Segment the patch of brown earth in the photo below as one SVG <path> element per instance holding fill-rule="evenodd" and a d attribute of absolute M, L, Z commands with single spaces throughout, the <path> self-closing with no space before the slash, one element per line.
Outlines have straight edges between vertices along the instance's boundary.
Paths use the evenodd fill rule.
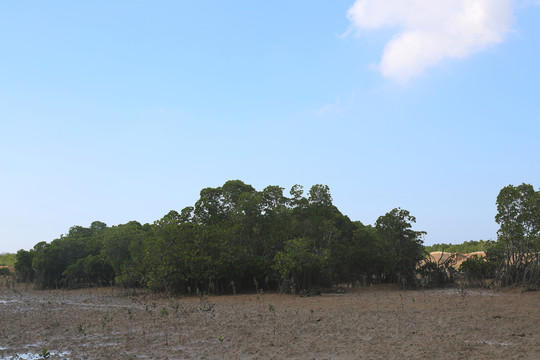
<path fill-rule="evenodd" d="M 391 286 L 379 286 L 349 289 L 343 294 L 325 294 L 307 298 L 275 294 L 197 297 L 168 297 L 145 294 L 134 295 L 112 288 L 65 291 L 36 291 L 19 284 L 16 288 L 0 288 L 0 358 L 9 359 L 21 354 L 37 354 L 45 348 L 56 358 L 85 359 L 441 359 L 445 358 L 466 359 L 534 359 L 540 354 L 540 292 L 521 293 L 519 289 L 496 291 L 473 289 L 446 289 L 401 291 Z"/>

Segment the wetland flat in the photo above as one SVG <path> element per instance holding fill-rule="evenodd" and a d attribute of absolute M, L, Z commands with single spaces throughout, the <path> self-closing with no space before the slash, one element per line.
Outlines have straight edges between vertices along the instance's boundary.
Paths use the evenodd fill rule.
<path fill-rule="evenodd" d="M 35 358 L 46 348 L 51 354 L 51 358 L 76 359 L 423 359 L 449 358 L 462 359 L 534 359 L 540 352 L 540 292 L 522 292 L 518 289 L 489 290 L 470 289 L 464 294 L 456 289 L 401 290 L 385 285 L 348 289 L 342 294 L 329 293 L 311 297 L 302 297 L 272 293 L 213 296 L 201 298 L 195 296 L 172 297 L 107 288 L 38 291 L 21 284 L 0 289 L 0 359 Z"/>

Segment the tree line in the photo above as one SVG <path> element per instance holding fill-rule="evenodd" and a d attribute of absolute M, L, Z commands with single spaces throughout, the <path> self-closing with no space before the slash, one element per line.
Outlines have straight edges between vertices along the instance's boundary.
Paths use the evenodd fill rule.
<path fill-rule="evenodd" d="M 15 254 L 9 253 L 2 253 L 4 254 L 0 254 L 0 266 L 14 266 L 15 262 L 16 262 L 16 258 Z"/>
<path fill-rule="evenodd" d="M 463 254 L 470 253 L 480 251 L 487 251 L 491 249 L 494 244 L 497 242 L 493 240 L 480 240 L 476 241 L 471 239 L 470 241 L 466 241 L 460 244 L 447 244 L 443 243 L 439 244 L 434 244 L 430 246 L 426 246 L 425 248 L 428 253 L 433 252 L 442 251 L 440 252 L 457 253 Z"/>
<path fill-rule="evenodd" d="M 50 288 L 107 285 L 146 288 L 158 292 L 181 293 L 217 293 L 269 289 L 293 293 L 344 283 L 396 283 L 406 286 L 452 282 L 455 271 L 444 264 L 431 263 L 425 259 L 427 252 L 423 245 L 424 232 L 411 229 L 416 220 L 407 210 L 396 208 L 379 217 L 374 225 L 365 225 L 359 221 L 352 221 L 334 205 L 328 185 L 313 185 L 305 195 L 302 185 L 294 185 L 287 196 L 281 186 L 269 186 L 259 191 L 239 180 L 232 180 L 219 187 L 201 189 L 199 200 L 179 212 L 173 211 L 151 224 L 141 224 L 135 221 L 110 227 L 98 220 L 87 227 L 73 226 L 67 234 L 50 242 L 39 242 L 29 251 L 19 250 L 16 255 L 15 271 L 19 281 L 31 281 L 39 288 Z M 531 184 L 503 187 L 498 196 L 496 221 L 500 226 L 497 241 L 471 241 L 457 246 L 437 244 L 428 249 L 462 253 L 485 250 L 487 258 L 471 258 L 462 264 L 461 272 L 469 281 L 483 284 L 485 278 L 495 279 L 501 285 L 519 284 L 527 288 L 540 289 L 540 191 L 535 191 Z"/>
<path fill-rule="evenodd" d="M 301 185 L 291 187 L 288 197 L 281 186 L 269 186 L 259 191 L 239 180 L 231 180 L 218 188 L 202 188 L 198 202 L 178 212 L 173 210 L 152 224 L 141 224 L 135 221 L 111 227 L 97 220 L 88 227 L 73 226 L 66 235 L 49 242 L 39 242 L 29 251 L 19 250 L 16 255 L 15 270 L 19 281 L 33 281 L 38 288 L 50 288 L 116 284 L 121 286 L 149 288 L 154 291 L 177 293 L 203 292 L 220 293 L 247 290 L 271 289 L 294 293 L 315 287 L 328 286 L 345 282 L 389 282 L 414 283 L 416 265 L 424 256 L 423 237 L 425 232 L 413 230 L 414 217 L 406 210 L 397 208 L 378 218 L 374 225 L 365 225 L 358 221 L 352 221 L 333 204 L 329 188 L 325 185 L 313 185 L 306 195 Z"/>

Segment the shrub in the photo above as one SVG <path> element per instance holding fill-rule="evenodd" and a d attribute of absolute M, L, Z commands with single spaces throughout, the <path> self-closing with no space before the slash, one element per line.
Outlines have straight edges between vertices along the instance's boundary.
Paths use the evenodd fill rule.
<path fill-rule="evenodd" d="M 478 285 L 483 285 L 485 279 L 492 279 L 495 275 L 497 267 L 496 263 L 487 260 L 474 255 L 462 263 L 459 270 L 467 279 L 471 284 Z"/>
<path fill-rule="evenodd" d="M 454 268 L 450 266 L 448 261 L 442 263 L 438 263 L 433 261 L 425 261 L 418 267 L 416 271 L 420 276 L 420 282 L 422 286 L 440 286 L 449 283 L 453 282 L 453 276 L 455 272 Z"/>

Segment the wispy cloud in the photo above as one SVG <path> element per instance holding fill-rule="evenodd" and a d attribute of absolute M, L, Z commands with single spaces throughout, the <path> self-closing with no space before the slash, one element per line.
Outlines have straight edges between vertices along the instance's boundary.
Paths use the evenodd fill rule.
<path fill-rule="evenodd" d="M 368 30 L 374 30 L 386 27 L 397 28 L 396 32 L 391 40 L 386 44 L 378 68 L 384 76 L 399 82 L 407 82 L 413 77 L 423 73 L 425 69 L 435 65 L 445 58 L 464 58 L 489 46 L 503 41 L 510 30 L 514 20 L 512 0 L 357 0 L 347 13 L 353 30 L 358 34 Z"/>
<path fill-rule="evenodd" d="M 330 103 L 328 103 L 315 110 L 316 115 L 322 117 L 329 115 L 335 115 L 341 113 L 342 108 L 341 107 L 341 102 L 339 98 L 336 98 L 334 102 Z"/>

